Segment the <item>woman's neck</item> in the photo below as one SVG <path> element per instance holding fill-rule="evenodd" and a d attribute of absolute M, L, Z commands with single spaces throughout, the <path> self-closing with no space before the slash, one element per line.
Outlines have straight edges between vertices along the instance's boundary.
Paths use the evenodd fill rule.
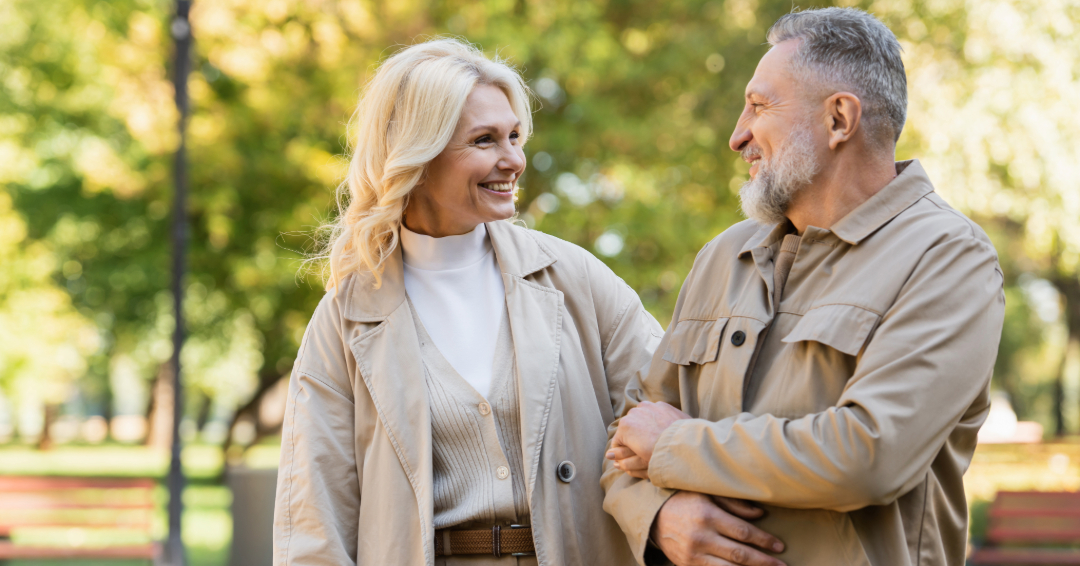
<path fill-rule="evenodd" d="M 430 271 L 439 271 L 463 268 L 474 264 L 482 259 L 491 250 L 491 246 L 485 224 L 479 224 L 472 231 L 459 235 L 435 237 L 417 233 L 402 224 L 400 234 L 404 263 L 412 268 Z"/>

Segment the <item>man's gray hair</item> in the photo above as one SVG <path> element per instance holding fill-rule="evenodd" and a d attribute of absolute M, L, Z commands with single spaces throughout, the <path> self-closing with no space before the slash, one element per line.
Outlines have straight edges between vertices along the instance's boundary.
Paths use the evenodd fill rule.
<path fill-rule="evenodd" d="M 771 46 L 793 39 L 801 40 L 794 59 L 796 77 L 828 87 L 837 87 L 852 91 L 862 102 L 862 120 L 872 142 L 884 142 L 890 138 L 894 142 L 898 139 L 906 120 L 907 102 L 907 87 L 905 70 L 901 57 L 902 49 L 895 35 L 880 21 L 872 15 L 854 8 L 823 8 L 789 13 L 783 16 L 770 28 L 767 38 Z"/>

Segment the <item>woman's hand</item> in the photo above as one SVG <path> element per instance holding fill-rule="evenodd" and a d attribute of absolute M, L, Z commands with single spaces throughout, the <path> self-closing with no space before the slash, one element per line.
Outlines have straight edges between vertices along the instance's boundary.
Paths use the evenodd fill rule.
<path fill-rule="evenodd" d="M 659 437 L 673 423 L 679 420 L 690 419 L 690 415 L 664 402 L 655 403 L 644 401 L 639 405 L 632 409 L 620 420 L 618 429 L 612 440 L 612 445 L 604 457 L 614 461 L 614 466 L 635 478 L 648 479 L 648 469 L 652 454 Z"/>

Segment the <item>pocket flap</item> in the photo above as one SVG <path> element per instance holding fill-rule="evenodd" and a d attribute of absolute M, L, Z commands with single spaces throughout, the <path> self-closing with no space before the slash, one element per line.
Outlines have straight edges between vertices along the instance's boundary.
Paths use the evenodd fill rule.
<path fill-rule="evenodd" d="M 718 355 L 720 337 L 729 318 L 724 317 L 716 320 L 683 320 L 678 322 L 672 332 L 663 360 L 680 365 L 698 364 L 699 365 L 715 361 Z"/>
<path fill-rule="evenodd" d="M 880 320 L 881 316 L 871 311 L 856 306 L 834 304 L 815 308 L 807 312 L 793 329 L 782 341 L 786 343 L 793 343 L 801 341 L 815 341 L 826 345 L 851 356 L 857 356 Z"/>

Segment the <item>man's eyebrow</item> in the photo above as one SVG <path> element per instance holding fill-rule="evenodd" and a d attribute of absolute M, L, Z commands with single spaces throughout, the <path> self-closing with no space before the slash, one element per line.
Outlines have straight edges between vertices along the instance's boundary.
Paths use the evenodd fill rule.
<path fill-rule="evenodd" d="M 469 130 L 466 134 L 468 136 L 480 131 L 486 130 L 491 131 L 498 131 L 500 127 L 493 125 L 479 125 Z M 519 120 L 511 129 L 515 129 L 520 128 L 521 124 Z"/>

